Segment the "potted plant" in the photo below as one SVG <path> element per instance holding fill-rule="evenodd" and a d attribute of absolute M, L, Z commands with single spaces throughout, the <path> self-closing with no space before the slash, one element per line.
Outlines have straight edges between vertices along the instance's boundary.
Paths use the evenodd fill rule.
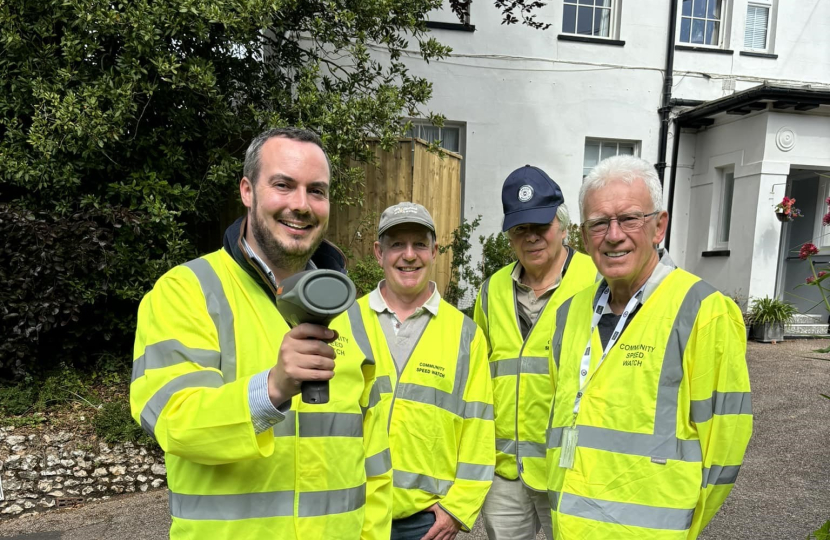
<path fill-rule="evenodd" d="M 800 209 L 794 207 L 795 199 L 785 196 L 782 201 L 775 206 L 776 215 L 779 221 L 784 222 L 793 221 L 796 217 L 803 217 Z"/>
<path fill-rule="evenodd" d="M 791 304 L 774 298 L 765 297 L 753 300 L 749 312 L 749 318 L 752 324 L 752 334 L 755 341 L 768 342 L 784 341 L 784 325 L 790 323 L 797 312 L 796 308 Z"/>

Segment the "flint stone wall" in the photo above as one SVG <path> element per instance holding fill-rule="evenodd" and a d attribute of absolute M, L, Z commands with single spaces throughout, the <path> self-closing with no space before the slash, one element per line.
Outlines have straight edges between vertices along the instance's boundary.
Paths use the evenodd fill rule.
<path fill-rule="evenodd" d="M 9 427 L 0 429 L 0 480 L 4 497 L 0 502 L 0 521 L 25 513 L 38 512 L 69 505 L 109 498 L 114 495 L 166 487 L 166 472 L 163 455 L 160 449 L 127 443 L 110 445 L 101 441 L 92 447 L 88 442 L 69 432 L 43 432 L 35 434 L 24 434 L 22 430 Z"/>

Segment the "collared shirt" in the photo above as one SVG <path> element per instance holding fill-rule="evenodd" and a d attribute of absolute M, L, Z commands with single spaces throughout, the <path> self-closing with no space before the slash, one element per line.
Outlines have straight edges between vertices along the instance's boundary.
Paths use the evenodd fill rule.
<path fill-rule="evenodd" d="M 641 307 L 659 286 L 662 282 L 676 266 L 666 250 L 662 249 L 657 251 L 660 258 L 652 273 L 646 282 L 643 291 L 643 295 L 640 302 L 632 312 L 626 322 L 626 327 L 634 317 Z M 619 320 L 621 315 L 614 314 L 611 310 L 609 301 L 606 305 L 597 326 L 601 342 L 604 347 L 608 342 Z M 598 293 L 601 293 L 606 285 L 604 278 L 602 283 L 598 289 Z M 595 305 L 598 298 L 598 294 L 594 301 Z"/>
<path fill-rule="evenodd" d="M 369 307 L 378 314 L 379 321 L 382 328 L 391 354 L 397 366 L 399 371 L 403 369 L 431 318 L 437 315 L 440 304 L 440 297 L 435 282 L 430 281 L 429 286 L 432 291 L 430 297 L 405 320 L 401 322 L 396 313 L 387 304 L 381 292 L 382 288 L 385 287 L 385 280 L 381 280 L 376 289 L 369 293 Z"/>
<path fill-rule="evenodd" d="M 559 286 L 573 256 L 574 252 L 569 246 L 563 246 L 567 251 L 567 257 L 559 274 L 550 286 L 537 296 L 533 288 L 521 282 L 521 277 L 524 270 L 520 262 L 517 262 L 511 274 L 514 284 L 514 289 L 521 333 L 524 339 L 555 291 Z"/>
<path fill-rule="evenodd" d="M 283 420 L 286 412 L 290 409 L 291 401 L 289 400 L 282 404 L 278 408 L 274 406 L 270 399 L 268 391 L 268 379 L 269 369 L 254 375 L 249 382 L 248 389 L 251 418 L 257 434 L 264 432 Z M 266 263 L 255 253 L 243 236 L 242 244 L 247 254 L 250 258 L 268 278 L 275 289 L 278 285 L 273 273 Z M 311 270 L 316 269 L 316 264 L 309 260 L 304 270 Z M 274 357 L 274 362 L 278 361 Z"/>

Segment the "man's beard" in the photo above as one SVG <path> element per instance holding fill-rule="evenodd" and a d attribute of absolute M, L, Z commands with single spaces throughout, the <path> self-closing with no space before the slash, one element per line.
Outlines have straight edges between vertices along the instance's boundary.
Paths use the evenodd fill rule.
<path fill-rule="evenodd" d="M 250 223 L 251 231 L 262 253 L 270 264 L 277 268 L 295 272 L 303 270 L 311 257 L 322 242 L 325 231 L 324 229 L 319 230 L 317 238 L 313 238 L 308 248 L 298 245 L 284 245 L 273 235 L 258 214 L 256 202 L 256 198 L 254 197 L 253 211 L 251 213 Z M 279 218 L 289 218 L 293 221 L 306 223 L 312 226 L 317 226 L 318 220 L 312 216 L 307 215 L 303 216 L 288 212 Z"/>

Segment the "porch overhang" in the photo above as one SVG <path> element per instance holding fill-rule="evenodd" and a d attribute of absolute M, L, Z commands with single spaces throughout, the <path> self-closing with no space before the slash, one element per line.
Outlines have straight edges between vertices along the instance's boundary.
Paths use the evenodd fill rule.
<path fill-rule="evenodd" d="M 737 93 L 704 103 L 682 112 L 674 119 L 678 127 L 695 128 L 706 127 L 715 124 L 717 115 L 744 115 L 763 110 L 784 111 L 797 111 L 802 112 L 815 110 L 821 107 L 830 108 L 830 86 L 790 86 L 779 84 L 764 83 Z"/>

